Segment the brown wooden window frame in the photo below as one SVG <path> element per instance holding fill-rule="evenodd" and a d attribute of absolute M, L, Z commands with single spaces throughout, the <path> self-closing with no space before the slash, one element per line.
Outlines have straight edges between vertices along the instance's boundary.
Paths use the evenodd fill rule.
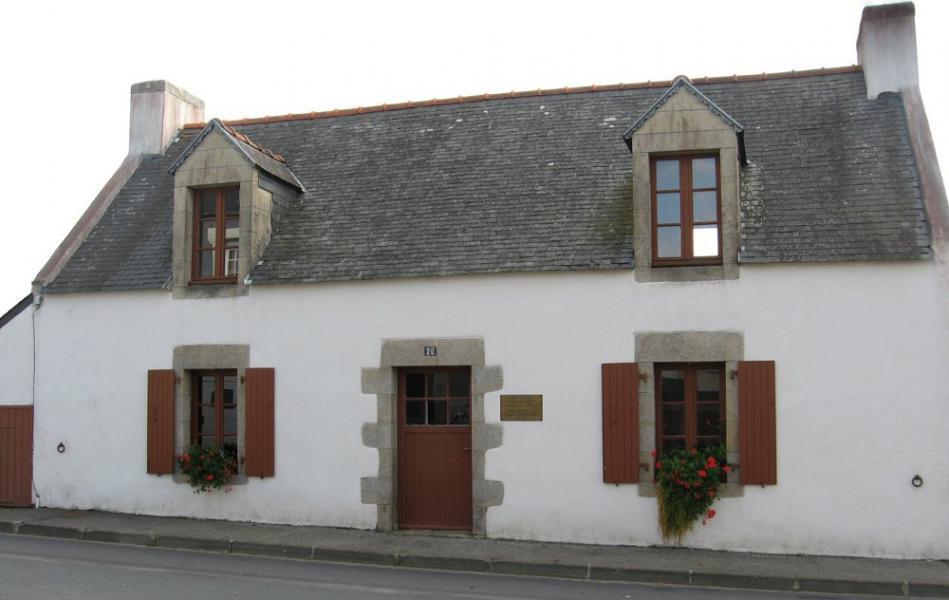
<path fill-rule="evenodd" d="M 721 428 L 719 436 L 722 444 L 726 444 L 726 394 L 725 363 L 663 363 L 655 365 L 655 446 L 657 453 L 661 455 L 664 450 L 664 438 L 681 438 L 685 440 L 685 449 L 695 448 L 699 447 L 698 424 L 697 377 L 696 373 L 700 370 L 717 370 L 719 374 L 719 421 Z M 670 436 L 664 435 L 663 415 L 662 371 L 683 370 L 684 384 L 683 400 L 684 410 L 684 428 L 685 434 L 681 436 Z"/>
<path fill-rule="evenodd" d="M 471 428 L 472 398 L 472 379 L 470 367 L 410 367 L 401 370 L 399 379 L 400 409 L 399 417 L 401 425 L 410 430 L 435 430 L 445 428 Z M 446 394 L 440 395 L 431 393 L 430 385 L 431 377 L 437 374 L 444 374 L 448 376 L 455 374 L 464 374 L 467 379 L 467 395 L 459 396 L 452 394 L 450 378 L 447 384 Z M 425 404 L 425 423 L 409 423 L 408 402 L 420 402 Z M 408 379 L 409 375 L 424 375 L 424 396 L 408 396 Z M 466 402 L 467 423 L 451 423 L 451 403 Z M 433 423 L 429 422 L 431 414 L 429 406 L 431 402 L 444 402 L 446 423 Z"/>
<path fill-rule="evenodd" d="M 201 403 L 201 377 L 215 376 L 215 395 L 220 400 L 213 404 L 215 411 L 215 431 L 213 435 L 216 448 L 224 448 L 225 436 L 234 438 L 235 458 L 240 455 L 238 394 L 240 383 L 237 369 L 219 369 L 217 370 L 196 370 L 190 371 L 191 378 L 190 435 L 190 445 L 202 444 L 202 437 L 209 437 L 199 431 L 199 416 L 202 406 L 213 406 L 207 403 Z M 235 378 L 233 409 L 238 416 L 235 420 L 235 428 L 233 432 L 224 432 L 224 379 L 227 375 Z"/>
<path fill-rule="evenodd" d="M 722 208 L 720 156 L 715 153 L 696 153 L 692 154 L 663 154 L 650 156 L 651 218 L 651 226 L 652 266 L 713 266 L 722 264 Z M 693 232 L 695 227 L 702 225 L 715 225 L 717 229 L 717 246 L 718 252 L 716 256 L 693 256 Z M 716 221 L 693 222 L 693 193 L 705 191 L 716 191 Z M 679 192 L 679 221 L 677 225 L 669 224 L 660 225 L 658 221 L 657 196 L 659 192 Z M 715 162 L 715 170 L 716 184 L 714 188 L 692 188 L 692 160 L 713 158 Z M 679 160 L 679 190 L 658 190 L 656 171 L 657 161 Z M 680 257 L 659 257 L 658 233 L 661 227 L 680 226 Z"/>
<path fill-rule="evenodd" d="M 226 246 L 226 222 L 228 218 L 237 218 L 240 223 L 240 211 L 227 213 L 225 200 L 228 192 L 235 191 L 239 193 L 239 186 L 224 186 L 212 188 L 196 188 L 192 190 L 193 194 L 192 276 L 190 283 L 196 284 L 213 283 L 236 283 L 238 278 L 237 272 L 233 275 L 224 275 L 228 250 L 233 249 L 238 250 L 238 258 L 240 238 L 238 236 L 237 246 Z M 201 196 L 213 191 L 216 195 L 216 206 L 214 218 L 202 218 L 201 209 Z M 201 252 L 205 250 L 214 250 L 214 275 L 205 277 L 200 274 L 201 262 Z M 201 226 L 203 221 L 213 221 L 215 228 L 215 247 L 202 246 Z"/>

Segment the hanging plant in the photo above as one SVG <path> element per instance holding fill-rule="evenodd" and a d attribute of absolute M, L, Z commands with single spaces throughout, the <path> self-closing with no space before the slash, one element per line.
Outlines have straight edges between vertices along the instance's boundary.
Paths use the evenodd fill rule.
<path fill-rule="evenodd" d="M 716 446 L 702 451 L 679 449 L 665 453 L 655 463 L 658 488 L 659 522 L 663 538 L 681 543 L 681 536 L 692 528 L 697 520 L 701 520 L 704 525 L 717 514 L 711 507 L 717 498 L 719 485 L 724 482 L 731 469 L 726 462 L 727 453 L 723 446 Z"/>
<path fill-rule="evenodd" d="M 230 483 L 237 470 L 237 462 L 231 454 L 219 448 L 205 448 L 196 444 L 189 447 L 186 453 L 178 457 L 178 465 L 182 472 L 188 479 L 195 493 L 209 492 L 218 489 L 224 488 L 225 492 L 230 492 Z"/>

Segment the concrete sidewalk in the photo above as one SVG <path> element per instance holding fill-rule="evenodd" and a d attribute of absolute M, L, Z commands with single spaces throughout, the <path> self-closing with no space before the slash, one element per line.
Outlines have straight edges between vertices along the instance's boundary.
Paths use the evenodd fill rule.
<path fill-rule="evenodd" d="M 926 561 L 758 554 L 650 547 L 607 546 L 484 539 L 467 536 L 414 533 L 387 534 L 361 530 L 143 516 L 93 511 L 0 508 L 0 534 L 32 535 L 105 542 L 300 559 L 581 579 L 773 590 L 949 598 L 949 564 L 945 561 Z"/>

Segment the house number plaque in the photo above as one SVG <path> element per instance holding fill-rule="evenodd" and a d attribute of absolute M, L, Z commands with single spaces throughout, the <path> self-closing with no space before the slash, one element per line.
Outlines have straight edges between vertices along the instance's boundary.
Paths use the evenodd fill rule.
<path fill-rule="evenodd" d="M 500 399 L 501 413 L 501 421 L 543 421 L 543 395 L 501 395 Z"/>
<path fill-rule="evenodd" d="M 435 346 L 425 346 L 424 349 L 424 356 L 431 357 L 437 356 L 437 347 Z"/>

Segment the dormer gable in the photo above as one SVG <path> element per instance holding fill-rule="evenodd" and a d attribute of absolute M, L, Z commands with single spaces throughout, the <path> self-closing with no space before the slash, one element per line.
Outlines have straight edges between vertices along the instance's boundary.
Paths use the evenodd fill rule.
<path fill-rule="evenodd" d="M 174 174 L 202 145 L 208 137 L 215 134 L 231 144 L 241 155 L 253 164 L 290 185 L 296 187 L 298 191 L 305 191 L 304 186 L 286 164 L 283 156 L 259 145 L 245 135 L 215 118 L 210 121 L 182 152 L 169 169 L 169 173 Z M 221 144 L 213 144 L 212 147 L 219 148 Z M 205 155 L 204 160 L 209 159 Z"/>
<path fill-rule="evenodd" d="M 281 208 L 273 196 L 294 197 L 305 190 L 303 185 L 287 165 L 282 155 L 258 144 L 247 136 L 213 118 L 191 141 L 169 167 L 168 172 L 174 176 L 174 194 L 172 291 L 175 298 L 229 297 L 246 294 L 249 274 L 268 244 Z"/>
<path fill-rule="evenodd" d="M 631 153 L 633 136 L 644 127 L 646 133 L 654 133 L 662 127 L 668 132 L 670 123 L 648 125 L 658 113 L 678 113 L 684 111 L 697 111 L 692 117 L 693 122 L 686 122 L 683 118 L 670 129 L 685 132 L 705 127 L 720 129 L 723 125 L 734 130 L 741 164 L 747 164 L 744 142 L 744 127 L 724 110 L 694 86 L 688 78 L 680 75 L 675 78 L 672 84 L 661 97 L 646 110 L 624 133 L 624 140 Z M 709 123 L 709 117 L 701 114 L 703 110 L 720 121 Z"/>

